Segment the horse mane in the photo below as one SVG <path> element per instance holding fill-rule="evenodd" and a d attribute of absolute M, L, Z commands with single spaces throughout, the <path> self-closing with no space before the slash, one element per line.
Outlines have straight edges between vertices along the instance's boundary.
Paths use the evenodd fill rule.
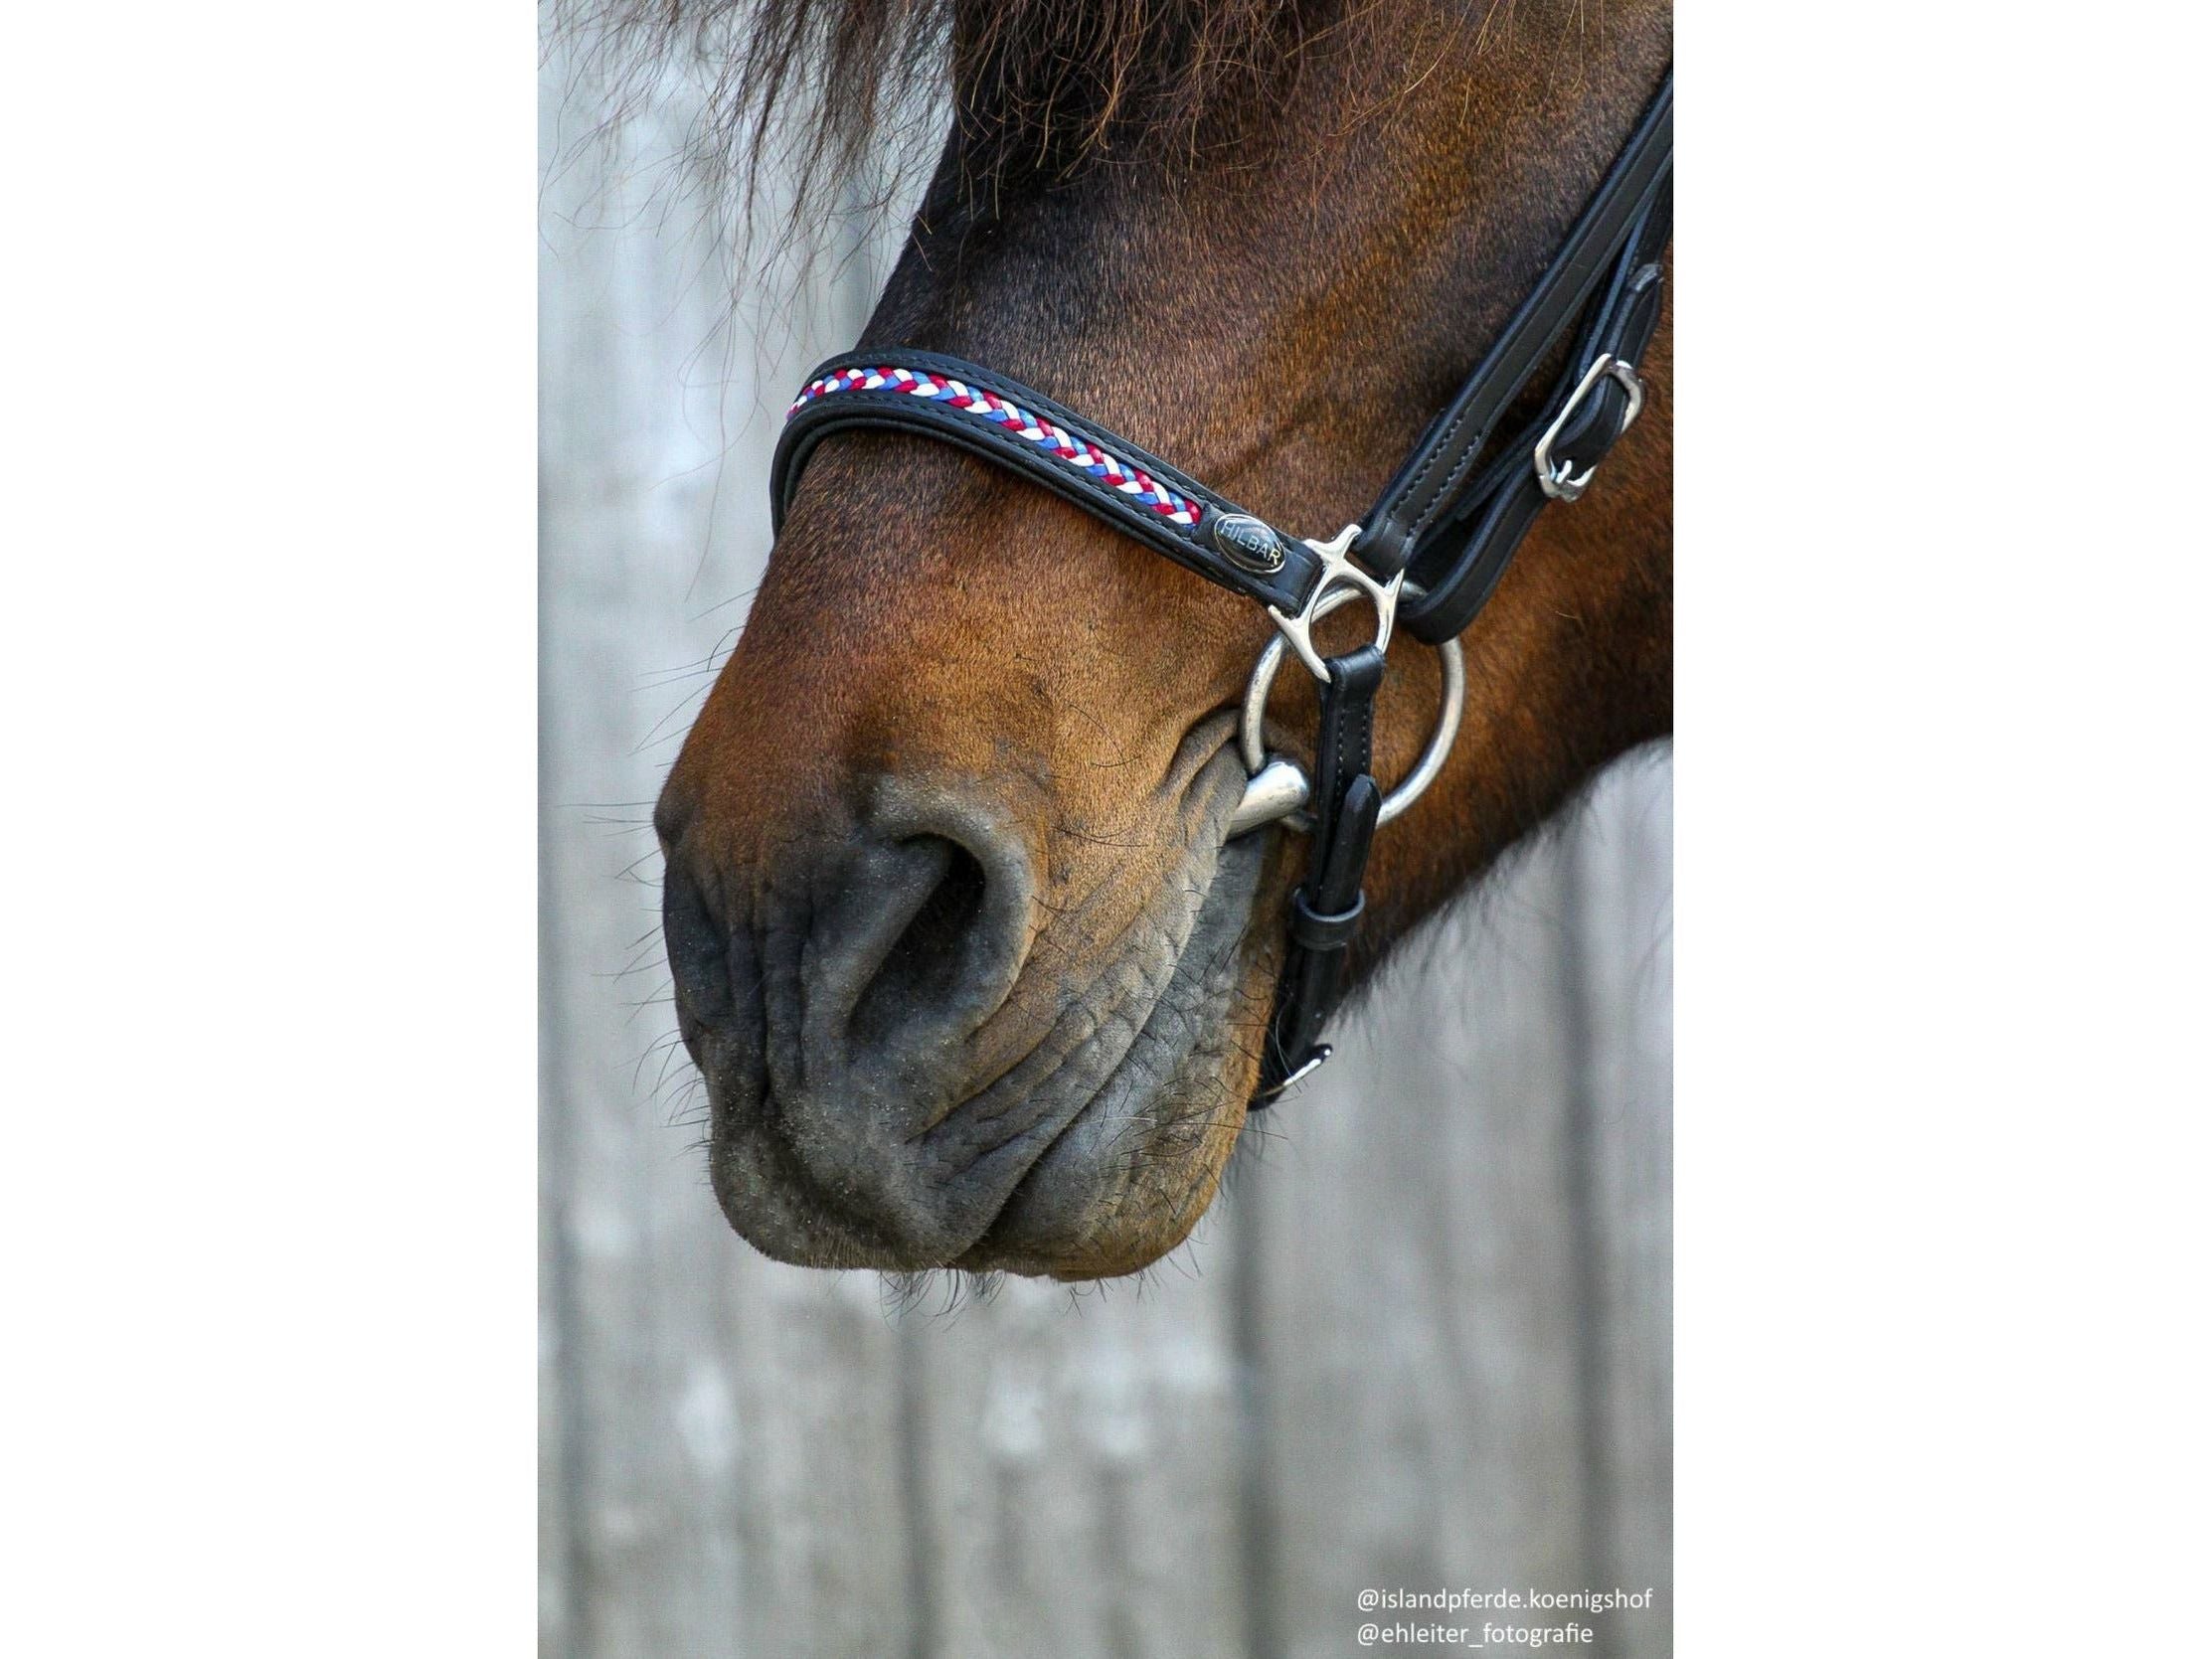
<path fill-rule="evenodd" d="M 795 185 L 794 216 L 879 171 L 886 138 L 936 145 L 943 135 L 948 88 L 964 183 L 1001 185 L 1015 172 L 1061 177 L 1103 162 L 1187 156 L 1239 139 L 1254 115 L 1291 94 L 1301 60 L 1317 39 L 1348 29 L 1342 0 L 558 0 L 557 28 L 579 42 L 606 83 L 639 94 L 669 69 L 702 75 L 710 90 L 697 148 L 716 170 L 738 181 L 750 216 L 766 158 L 776 156 Z M 1352 18 L 1370 17 L 1381 7 L 1354 2 Z"/>

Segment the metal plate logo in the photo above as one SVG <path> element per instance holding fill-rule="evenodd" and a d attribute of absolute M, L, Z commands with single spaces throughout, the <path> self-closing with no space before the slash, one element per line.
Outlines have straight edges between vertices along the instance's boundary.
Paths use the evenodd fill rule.
<path fill-rule="evenodd" d="M 1283 568 L 1286 556 L 1280 540 L 1274 530 L 1258 518 L 1242 514 L 1228 514 L 1217 518 L 1212 527 L 1212 538 L 1218 550 L 1240 568 L 1261 575 L 1274 575 Z"/>

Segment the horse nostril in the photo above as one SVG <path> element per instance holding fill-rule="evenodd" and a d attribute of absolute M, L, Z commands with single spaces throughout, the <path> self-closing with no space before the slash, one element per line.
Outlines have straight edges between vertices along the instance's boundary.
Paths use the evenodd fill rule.
<path fill-rule="evenodd" d="M 1006 822 L 951 792 L 883 785 L 862 814 L 819 810 L 768 825 L 738 842 L 693 834 L 667 854 L 662 925 L 680 1031 L 696 1062 L 728 1098 L 773 1099 L 783 1123 L 799 1134 L 849 1134 L 871 1101 L 915 1131 L 944 1109 L 968 1071 L 964 1043 L 1004 1002 L 1020 972 L 1029 941 L 1033 889 L 1027 841 Z"/>
<path fill-rule="evenodd" d="M 727 930 L 704 890 L 672 847 L 666 859 L 663 886 L 663 930 L 678 1012 L 692 1023 L 721 1020 L 731 1012 L 733 1001 Z"/>
<path fill-rule="evenodd" d="M 915 857 L 909 894 L 927 887 L 926 894 L 855 1004 L 850 1027 L 851 1038 L 863 1048 L 875 1049 L 892 1042 L 921 1018 L 958 1001 L 960 988 L 974 977 L 991 942 L 977 936 L 984 928 L 988 880 L 982 863 L 968 848 L 942 837 L 928 834 L 901 842 L 901 851 Z"/>

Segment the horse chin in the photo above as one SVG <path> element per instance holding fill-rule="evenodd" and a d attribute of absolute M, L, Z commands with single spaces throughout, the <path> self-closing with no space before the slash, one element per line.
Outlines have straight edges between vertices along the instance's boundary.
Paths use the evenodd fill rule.
<path fill-rule="evenodd" d="M 1254 1023 L 1238 1016 L 1260 994 L 1250 987 L 1258 969 L 1247 951 L 1248 925 L 1264 860 L 1265 838 L 1253 835 L 1223 848 L 1191 932 L 1170 976 L 1123 1057 L 1038 1156 L 982 1238 L 950 1265 L 965 1269 L 1085 1279 L 1136 1272 L 1180 1244 L 1209 1205 L 1239 1133 L 1256 1071 Z"/>
<path fill-rule="evenodd" d="M 710 1167 L 717 1196 L 735 1231 L 770 1257 L 803 1265 L 909 1272 L 939 1268 L 1084 1279 L 1135 1272 L 1181 1244 L 1209 1205 L 1243 1122 L 1272 969 L 1249 924 L 1262 884 L 1268 836 L 1219 839 L 1241 789 L 1241 771 L 1230 754 L 1201 777 L 1203 830 L 1161 888 L 1161 911 L 1116 944 L 1118 959 L 1087 966 L 1082 998 L 1113 999 L 1079 1011 L 1091 1034 L 1069 1048 L 1040 1041 L 1035 1052 L 972 1091 L 929 1129 L 889 1153 L 881 1136 L 809 1134 L 737 1071 L 704 1065 L 711 1104 Z M 881 1113 L 888 1102 L 849 1101 L 854 1123 Z M 1044 1038 L 1066 1031 L 1065 1010 Z"/>

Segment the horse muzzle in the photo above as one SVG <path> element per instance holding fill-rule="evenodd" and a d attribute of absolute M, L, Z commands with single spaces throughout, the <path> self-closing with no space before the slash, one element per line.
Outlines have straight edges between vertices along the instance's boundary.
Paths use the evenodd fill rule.
<path fill-rule="evenodd" d="M 863 782 L 851 813 L 818 810 L 740 855 L 713 851 L 675 778 L 658 816 L 666 855 L 664 925 L 680 1031 L 708 1085 L 712 1183 L 735 1230 L 769 1255 L 802 1264 L 911 1270 L 951 1265 L 1039 1272 L 1116 1271 L 1173 1207 L 1147 1188 L 1165 1168 L 1235 1139 L 1237 1089 L 1213 1081 L 1242 1058 L 1229 1027 L 1248 964 L 1244 942 L 1259 876 L 1262 838 L 1227 841 L 1244 780 L 1233 749 L 1198 766 L 1171 821 L 1176 880 L 1135 881 L 1071 907 L 1045 888 L 1053 847 L 1034 822 L 981 804 L 981 790 L 884 775 Z M 1211 1197 L 1212 1181 L 1184 1177 L 1172 1191 Z"/>

